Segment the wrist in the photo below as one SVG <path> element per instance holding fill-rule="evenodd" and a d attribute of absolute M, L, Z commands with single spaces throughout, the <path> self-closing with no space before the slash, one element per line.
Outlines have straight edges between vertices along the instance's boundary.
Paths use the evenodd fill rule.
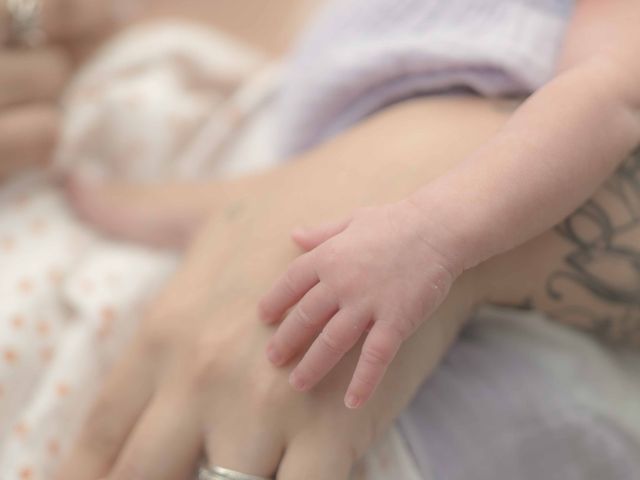
<path fill-rule="evenodd" d="M 398 202 L 399 214 L 404 220 L 403 224 L 408 225 L 408 230 L 431 254 L 436 256 L 440 264 L 451 276 L 453 281 L 466 270 L 467 258 L 467 253 L 463 244 L 453 231 L 449 227 L 446 222 L 441 221 L 430 215 L 414 197 L 410 196 Z"/>
<path fill-rule="evenodd" d="M 476 266 L 488 256 L 483 255 L 481 228 L 479 220 L 473 213 L 471 209 L 464 209 L 464 201 L 436 188 L 427 187 L 411 195 L 404 200 L 405 205 L 412 210 L 416 219 L 415 223 L 418 234 L 426 242 L 433 245 L 435 249 L 443 253 L 454 272 L 460 273 Z"/>

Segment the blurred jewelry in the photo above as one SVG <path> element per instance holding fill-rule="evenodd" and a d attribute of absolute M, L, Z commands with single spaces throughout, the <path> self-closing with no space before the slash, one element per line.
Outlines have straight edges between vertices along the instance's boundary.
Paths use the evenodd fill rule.
<path fill-rule="evenodd" d="M 41 22 L 42 4 L 41 0 L 4 0 L 6 9 L 10 17 L 8 43 L 13 46 L 21 46 L 34 47 L 43 43 L 45 39 L 45 34 L 41 27 Z"/>
<path fill-rule="evenodd" d="M 210 467 L 200 467 L 198 475 L 198 480 L 272 480 L 266 477 L 247 474 L 239 472 L 229 469 L 217 466 L 212 466 Z"/>

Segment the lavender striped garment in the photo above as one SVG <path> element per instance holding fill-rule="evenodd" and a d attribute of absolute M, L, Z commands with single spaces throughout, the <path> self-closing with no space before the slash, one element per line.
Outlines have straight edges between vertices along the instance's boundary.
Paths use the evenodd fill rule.
<path fill-rule="evenodd" d="M 398 422 L 425 480 L 640 480 L 640 354 L 606 351 L 588 337 L 545 320 L 542 316 L 493 311 L 471 324 L 438 371 L 420 390 L 414 402 Z M 414 96 L 467 88 L 488 96 L 529 93 L 543 84 L 551 75 L 573 5 L 572 0 L 341 0 L 332 3 L 302 40 L 291 59 L 280 108 L 283 153 L 290 155 L 310 148 L 387 105 Z"/>
<path fill-rule="evenodd" d="M 340 0 L 331 3 L 303 38 L 291 59 L 281 104 L 282 131 L 287 133 L 280 141 L 285 154 L 297 153 L 328 138 L 382 107 L 409 97 L 443 91 L 458 87 L 468 87 L 484 95 L 504 95 L 530 92 L 547 80 L 552 72 L 555 59 L 573 3 L 569 0 Z"/>

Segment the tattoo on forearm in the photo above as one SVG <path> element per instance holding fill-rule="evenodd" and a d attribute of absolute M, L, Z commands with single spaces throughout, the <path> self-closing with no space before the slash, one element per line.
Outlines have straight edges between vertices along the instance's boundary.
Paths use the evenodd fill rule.
<path fill-rule="evenodd" d="M 614 342 L 640 344 L 640 245 L 637 241 L 640 231 L 640 148 L 624 162 L 598 193 L 577 210 L 556 228 L 556 232 L 572 245 L 572 250 L 564 257 L 562 265 L 547 278 L 546 291 L 555 306 L 549 313 L 553 316 L 567 322 L 585 327 L 593 331 L 601 338 Z M 572 299 L 570 305 L 567 301 L 568 297 Z M 583 302 L 573 300 L 584 298 Z"/>

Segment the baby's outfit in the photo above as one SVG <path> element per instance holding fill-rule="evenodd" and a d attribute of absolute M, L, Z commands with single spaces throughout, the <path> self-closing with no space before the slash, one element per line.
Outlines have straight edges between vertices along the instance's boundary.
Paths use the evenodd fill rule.
<path fill-rule="evenodd" d="M 522 95 L 535 90 L 550 78 L 573 5 L 572 0 L 337 0 L 332 2 L 302 38 L 291 58 L 280 105 L 282 128 L 281 149 L 287 154 L 297 153 L 319 143 L 385 106 L 415 96 L 453 91 L 470 90 L 486 96 Z"/>

